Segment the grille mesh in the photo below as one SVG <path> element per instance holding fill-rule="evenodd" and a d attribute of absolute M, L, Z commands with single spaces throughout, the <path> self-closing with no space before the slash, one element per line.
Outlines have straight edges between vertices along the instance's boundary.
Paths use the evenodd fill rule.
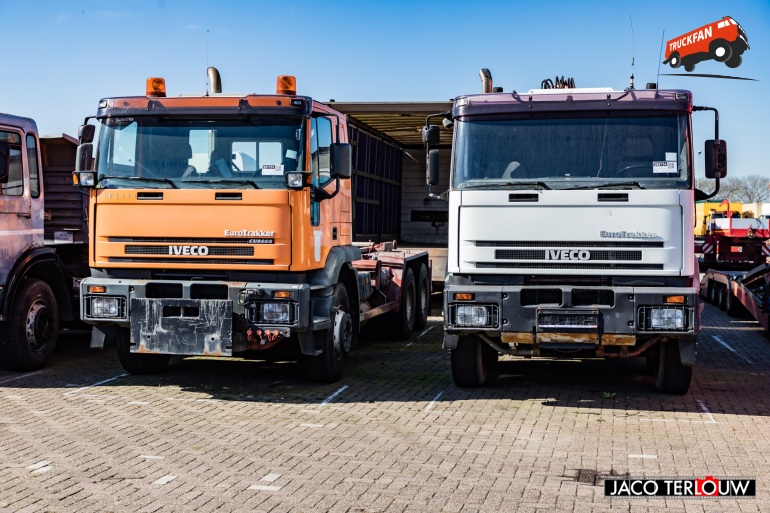
<path fill-rule="evenodd" d="M 163 255 L 174 256 L 170 252 L 170 246 L 134 246 L 126 245 L 125 249 L 125 253 L 131 255 Z M 208 255 L 219 256 L 254 256 L 254 247 L 220 247 L 214 246 L 208 248 Z"/>
<path fill-rule="evenodd" d="M 614 306 L 614 294 L 612 290 L 592 289 L 572 289 L 572 304 L 575 306 Z"/>
<path fill-rule="evenodd" d="M 545 260 L 551 256 L 546 250 L 495 250 L 495 259 L 518 260 Z M 642 261 L 642 251 L 590 251 L 590 256 L 587 260 L 618 261 Z"/>

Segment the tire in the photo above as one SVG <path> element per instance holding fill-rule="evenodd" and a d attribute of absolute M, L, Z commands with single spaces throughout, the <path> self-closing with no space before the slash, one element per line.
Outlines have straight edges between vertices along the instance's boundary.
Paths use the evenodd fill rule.
<path fill-rule="evenodd" d="M 130 350 L 130 328 L 119 328 L 116 343 L 118 359 L 125 370 L 131 374 L 144 375 L 156 374 L 163 371 L 168 365 L 171 355 L 165 354 L 132 353 Z"/>
<path fill-rule="evenodd" d="M 679 68 L 681 65 L 681 60 L 680 56 L 678 52 L 673 52 L 675 53 L 672 53 L 669 59 L 669 64 L 671 68 Z"/>
<path fill-rule="evenodd" d="M 716 283 L 710 283 L 709 285 L 708 296 L 709 303 L 713 305 L 718 305 L 717 294 L 718 284 Z"/>
<path fill-rule="evenodd" d="M 59 313 L 55 296 L 48 284 L 38 279 L 27 278 L 23 281 L 10 310 L 10 317 L 0 330 L 0 361 L 7 369 L 19 371 L 28 371 L 40 369 L 46 365 L 55 349 L 59 327 Z"/>
<path fill-rule="evenodd" d="M 730 294 L 726 286 L 722 284 L 719 288 L 719 293 L 718 306 L 720 310 L 725 311 L 727 310 L 727 296 Z"/>
<path fill-rule="evenodd" d="M 390 339 L 399 341 L 408 340 L 415 327 L 415 321 L 417 310 L 417 299 L 416 286 L 413 272 L 410 268 L 406 268 L 402 280 L 400 310 L 397 312 L 391 312 L 383 316 L 387 334 Z"/>
<path fill-rule="evenodd" d="M 688 62 L 684 64 L 685 71 L 690 72 L 694 71 L 695 67 L 695 63 L 689 62 Z"/>
<path fill-rule="evenodd" d="M 736 68 L 740 66 L 742 62 L 742 56 L 740 55 L 736 55 L 738 56 L 734 56 L 725 62 L 726 66 L 730 68 Z"/>
<path fill-rule="evenodd" d="M 498 353 L 479 338 L 472 335 L 460 336 L 456 349 L 451 349 L 451 369 L 453 380 L 458 387 L 478 387 L 492 384 L 497 379 Z"/>
<path fill-rule="evenodd" d="M 743 306 L 735 295 L 732 294 L 732 292 L 728 292 L 726 299 L 726 311 L 729 317 L 740 317 L 743 313 Z"/>
<path fill-rule="evenodd" d="M 715 61 L 720 62 L 724 62 L 728 60 L 732 57 L 732 48 L 728 42 L 723 39 L 719 39 L 712 42 L 709 47 L 711 56 Z"/>
<path fill-rule="evenodd" d="M 689 389 L 692 376 L 692 367 L 686 366 L 681 363 L 678 340 L 669 340 L 660 343 L 660 355 L 658 369 L 655 376 L 656 380 L 656 387 L 659 392 L 669 394 L 684 395 Z"/>
<path fill-rule="evenodd" d="M 427 324 L 428 317 L 430 312 L 431 291 L 427 268 L 424 264 L 420 264 L 416 285 L 417 301 L 417 307 L 414 325 L 414 330 L 422 330 Z"/>
<path fill-rule="evenodd" d="M 338 282 L 334 288 L 332 308 L 330 314 L 333 324 L 322 333 L 315 334 L 323 337 L 323 353 L 317 356 L 303 355 L 302 361 L 306 374 L 311 380 L 324 383 L 332 383 L 338 381 L 343 375 L 347 359 L 347 355 L 351 348 L 353 340 L 351 312 L 349 297 L 344 284 Z M 342 336 L 335 342 L 335 327 Z"/>

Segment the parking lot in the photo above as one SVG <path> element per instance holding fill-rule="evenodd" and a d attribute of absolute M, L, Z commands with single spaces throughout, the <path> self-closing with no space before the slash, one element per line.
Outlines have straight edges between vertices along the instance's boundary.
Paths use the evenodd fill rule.
<path fill-rule="evenodd" d="M 405 342 L 365 342 L 352 356 L 347 373 L 338 384 L 318 385 L 304 379 L 297 365 L 236 360 L 179 359 L 161 376 L 126 376 L 112 349 L 91 351 L 86 336 L 66 336 L 52 363 L 42 371 L 25 374 L 0 372 L 0 512 L 308 511 L 373 512 L 408 511 L 628 512 L 647 511 L 768 511 L 770 478 L 768 414 L 770 341 L 757 324 L 746 319 L 733 319 L 708 304 L 704 312 L 696 373 L 691 391 L 685 397 L 658 395 L 641 361 L 612 362 L 505 359 L 497 386 L 484 389 L 457 389 L 451 382 L 448 354 L 440 350 L 441 317 L 431 317 L 428 328 Z M 610 499 L 603 496 L 603 476 L 622 475 L 654 477 L 757 477 L 757 499 Z"/>

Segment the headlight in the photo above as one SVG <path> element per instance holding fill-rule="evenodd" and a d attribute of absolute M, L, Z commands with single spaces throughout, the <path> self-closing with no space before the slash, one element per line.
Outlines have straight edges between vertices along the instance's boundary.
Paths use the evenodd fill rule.
<path fill-rule="evenodd" d="M 262 303 L 261 308 L 261 321 L 267 323 L 286 323 L 290 322 L 290 303 Z"/>
<path fill-rule="evenodd" d="M 654 329 L 663 330 L 684 330 L 684 311 L 681 309 L 655 309 L 650 311 L 650 327 Z"/>
<path fill-rule="evenodd" d="M 87 314 L 88 318 L 124 318 L 125 316 L 124 310 L 125 298 L 121 297 L 111 297 L 87 296 L 86 298 L 88 307 Z"/>
<path fill-rule="evenodd" d="M 492 305 L 456 305 L 455 310 L 455 324 L 458 326 L 481 327 L 488 327 L 494 325 L 492 317 Z"/>
<path fill-rule="evenodd" d="M 95 187 L 95 173 L 91 171 L 83 171 L 77 172 L 73 172 L 73 184 L 78 185 L 82 187 Z"/>
<path fill-rule="evenodd" d="M 296 189 L 300 189 L 304 187 L 304 173 L 300 172 L 287 172 L 285 175 L 286 184 L 288 188 Z"/>

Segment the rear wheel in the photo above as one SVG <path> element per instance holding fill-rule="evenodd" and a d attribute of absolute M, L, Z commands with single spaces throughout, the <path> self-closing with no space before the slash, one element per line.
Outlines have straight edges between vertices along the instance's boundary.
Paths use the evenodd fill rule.
<path fill-rule="evenodd" d="M 726 297 L 726 311 L 728 315 L 732 317 L 736 317 L 740 316 L 743 312 L 743 306 L 736 296 L 729 290 Z"/>
<path fill-rule="evenodd" d="M 724 284 L 720 284 L 719 288 L 719 292 L 718 305 L 719 309 L 726 312 L 727 306 L 727 297 L 730 293 Z"/>
<path fill-rule="evenodd" d="M 722 62 L 726 61 L 730 59 L 732 55 L 732 48 L 728 42 L 723 39 L 713 41 L 710 45 L 710 51 L 712 58 L 718 62 Z"/>
<path fill-rule="evenodd" d="M 337 282 L 333 294 L 333 302 L 330 314 L 331 326 L 321 334 L 324 338 L 323 347 L 323 353 L 317 356 L 303 355 L 302 360 L 307 374 L 312 380 L 327 383 L 337 382 L 343 375 L 348 353 L 351 349 L 353 341 L 353 325 L 348 294 L 344 284 Z"/>
<path fill-rule="evenodd" d="M 146 375 L 159 373 L 165 369 L 170 361 L 171 355 L 165 354 L 158 354 L 136 353 L 131 352 L 130 336 L 130 332 L 129 328 L 120 328 L 116 342 L 118 358 L 121 364 L 125 370 L 132 374 Z"/>
<path fill-rule="evenodd" d="M 692 376 L 692 367 L 688 366 L 682 364 L 679 351 L 679 340 L 668 340 L 661 342 L 660 348 L 660 354 L 656 376 L 656 387 L 661 393 L 683 395 L 689 390 Z"/>
<path fill-rule="evenodd" d="M 458 387 L 478 387 L 494 383 L 497 377 L 498 353 L 478 337 L 473 335 L 460 337 L 456 348 L 451 350 L 451 368 L 453 380 Z"/>
<path fill-rule="evenodd" d="M 58 307 L 52 290 L 43 280 L 28 278 L 22 283 L 12 306 L 9 318 L 0 331 L 0 360 L 6 368 L 19 371 L 27 371 L 39 369 L 46 365 L 55 348 L 59 327 Z"/>
<path fill-rule="evenodd" d="M 416 286 L 417 296 L 417 307 L 414 325 L 414 330 L 421 330 L 426 326 L 428 317 L 430 310 L 430 285 L 427 268 L 424 264 L 420 264 Z"/>
<path fill-rule="evenodd" d="M 742 62 L 742 56 L 740 55 L 736 55 L 729 59 L 730 60 L 725 61 L 725 64 L 730 68 L 736 68 L 740 66 Z"/>
<path fill-rule="evenodd" d="M 391 312 L 383 316 L 383 318 L 389 338 L 396 340 L 407 340 L 410 336 L 415 327 L 415 320 L 417 312 L 417 299 L 416 286 L 413 272 L 410 268 L 406 268 L 403 275 L 401 290 L 400 312 Z"/>

